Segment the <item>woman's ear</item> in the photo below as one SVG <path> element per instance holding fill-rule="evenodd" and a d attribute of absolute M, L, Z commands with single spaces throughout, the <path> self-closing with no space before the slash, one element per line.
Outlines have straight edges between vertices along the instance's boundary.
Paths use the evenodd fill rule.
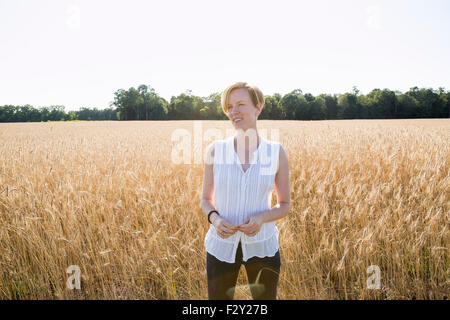
<path fill-rule="evenodd" d="M 258 104 L 256 108 L 257 109 L 256 116 L 257 118 L 259 116 L 262 111 L 262 105 L 260 104 Z"/>

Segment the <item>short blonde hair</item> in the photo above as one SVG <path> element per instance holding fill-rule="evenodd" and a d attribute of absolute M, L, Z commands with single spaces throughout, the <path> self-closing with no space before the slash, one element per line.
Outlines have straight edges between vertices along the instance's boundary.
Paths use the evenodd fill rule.
<path fill-rule="evenodd" d="M 261 110 L 264 105 L 265 101 L 265 100 L 264 96 L 262 92 L 259 88 L 255 86 L 249 85 L 245 82 L 238 82 L 228 87 L 222 92 L 221 99 L 221 106 L 224 113 L 227 114 L 228 106 L 228 102 L 229 96 L 232 91 L 236 89 L 242 88 L 246 88 L 255 107 L 259 104 L 261 104 Z"/>

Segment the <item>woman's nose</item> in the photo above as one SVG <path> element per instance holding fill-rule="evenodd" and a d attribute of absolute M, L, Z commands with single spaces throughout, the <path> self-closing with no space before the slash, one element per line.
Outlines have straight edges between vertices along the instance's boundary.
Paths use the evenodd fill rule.
<path fill-rule="evenodd" d="M 238 112 L 239 110 L 240 109 L 236 106 L 232 106 L 231 109 L 231 113 L 234 114 Z"/>

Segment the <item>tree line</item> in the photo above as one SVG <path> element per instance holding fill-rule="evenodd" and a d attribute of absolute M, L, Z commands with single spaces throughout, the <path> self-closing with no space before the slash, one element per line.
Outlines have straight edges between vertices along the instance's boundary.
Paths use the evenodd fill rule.
<path fill-rule="evenodd" d="M 297 89 L 283 96 L 277 93 L 265 96 L 265 105 L 258 119 L 285 120 L 321 120 L 344 119 L 394 119 L 417 118 L 445 118 L 450 117 L 450 92 L 441 87 L 437 90 L 430 88 L 422 88 L 414 87 L 404 93 L 387 89 L 375 89 L 366 95 L 361 94 L 354 86 L 351 92 L 342 94 L 322 94 L 315 96 Z M 170 102 L 159 96 L 151 86 L 141 85 L 137 88 L 119 89 L 114 94 L 114 98 L 109 107 L 102 109 L 84 107 L 77 111 L 66 112 L 64 106 L 59 105 L 47 107 L 35 108 L 30 105 L 18 106 L 8 105 L 0 106 L 0 122 L 30 122 L 53 121 L 88 120 L 224 120 L 228 119 L 221 109 L 220 101 L 221 93 L 213 93 L 206 97 L 197 97 L 189 90 L 177 96 L 172 96 Z"/>

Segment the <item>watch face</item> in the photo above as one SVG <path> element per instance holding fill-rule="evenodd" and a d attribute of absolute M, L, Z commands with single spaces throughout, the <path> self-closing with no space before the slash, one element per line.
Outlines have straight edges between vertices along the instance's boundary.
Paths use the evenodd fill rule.
<path fill-rule="evenodd" d="M 210 211 L 208 215 L 208 222 L 211 223 L 210 218 L 211 214 L 214 213 L 218 213 L 216 214 L 220 216 L 218 212 L 215 210 L 211 211 Z"/>

